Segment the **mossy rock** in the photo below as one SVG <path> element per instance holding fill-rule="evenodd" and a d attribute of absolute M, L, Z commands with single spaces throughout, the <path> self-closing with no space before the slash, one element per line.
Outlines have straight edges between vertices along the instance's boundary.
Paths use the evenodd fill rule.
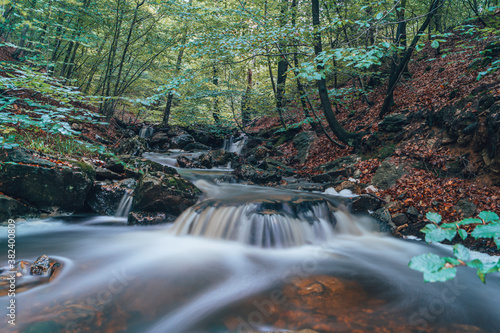
<path fill-rule="evenodd" d="M 57 207 L 64 211 L 74 211 L 83 207 L 85 197 L 93 185 L 94 179 L 88 169 L 72 168 L 65 166 L 48 167 L 33 165 L 20 164 L 13 162 L 0 162 L 0 167 L 2 171 L 0 174 L 0 191 L 10 196 L 23 199 L 39 209 L 46 210 Z"/>
<path fill-rule="evenodd" d="M 395 152 L 396 148 L 396 146 L 394 145 L 389 145 L 380 148 L 377 154 L 377 158 L 378 158 L 381 160 L 383 160 L 391 156 Z"/>
<path fill-rule="evenodd" d="M 134 198 L 133 211 L 139 212 L 160 212 L 172 215 L 178 215 L 196 202 L 201 192 L 197 187 L 182 178 L 178 175 L 172 175 L 159 172 L 152 172 L 142 176 L 139 181 L 134 193 Z"/>
<path fill-rule="evenodd" d="M 119 160 L 125 163 L 125 170 L 129 169 L 129 170 L 141 175 L 150 172 L 160 172 L 171 175 L 178 175 L 177 170 L 169 166 L 158 163 L 153 161 L 138 157 L 126 155 L 121 155 L 123 156 L 118 156 L 118 160 Z"/>

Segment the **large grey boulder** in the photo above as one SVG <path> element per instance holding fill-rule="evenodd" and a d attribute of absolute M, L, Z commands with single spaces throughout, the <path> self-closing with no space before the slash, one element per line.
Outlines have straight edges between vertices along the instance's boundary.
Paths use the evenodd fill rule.
<path fill-rule="evenodd" d="M 172 149 L 184 149 L 187 145 L 195 142 L 194 138 L 191 135 L 187 134 L 181 134 L 171 139 L 170 145 Z"/>
<path fill-rule="evenodd" d="M 293 142 L 294 146 L 299 151 L 296 157 L 300 163 L 305 163 L 314 145 L 314 143 L 318 138 L 315 132 L 311 131 L 306 131 L 298 134 L 294 137 Z"/>
<path fill-rule="evenodd" d="M 377 170 L 372 180 L 372 184 L 378 188 L 383 189 L 381 190 L 386 190 L 390 188 L 396 184 L 397 180 L 401 178 L 406 172 L 402 166 L 397 166 L 385 160 Z"/>

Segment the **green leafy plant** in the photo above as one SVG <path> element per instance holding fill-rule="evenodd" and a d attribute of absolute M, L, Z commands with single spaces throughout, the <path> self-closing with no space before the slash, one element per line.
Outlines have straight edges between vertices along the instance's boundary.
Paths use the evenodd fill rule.
<path fill-rule="evenodd" d="M 424 282 L 442 282 L 454 278 L 457 272 L 456 267 L 465 266 L 477 269 L 477 274 L 480 279 L 484 283 L 487 274 L 500 271 L 500 260 L 493 262 L 484 261 L 479 259 L 470 260 L 470 251 L 461 244 L 456 244 L 453 248 L 454 257 L 441 257 L 435 254 L 422 254 L 411 259 L 408 267 L 424 273 Z M 441 242 L 445 240 L 451 241 L 457 234 L 464 240 L 470 235 L 461 227 L 475 225 L 474 230 L 469 234 L 476 239 L 481 238 L 492 238 L 500 250 L 500 221 L 499 216 L 493 212 L 482 211 L 477 218 L 469 218 L 453 223 L 447 223 L 441 224 L 442 220 L 441 215 L 431 212 L 426 214 L 427 219 L 433 223 L 427 224 L 421 231 L 426 234 L 425 239 L 428 242 Z"/>

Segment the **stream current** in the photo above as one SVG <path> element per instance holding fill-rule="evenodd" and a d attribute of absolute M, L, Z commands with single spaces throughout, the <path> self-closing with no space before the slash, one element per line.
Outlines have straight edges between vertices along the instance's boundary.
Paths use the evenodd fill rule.
<path fill-rule="evenodd" d="M 0 332 L 221 332 L 286 332 L 310 329 L 319 332 L 500 332 L 500 280 L 497 274 L 489 275 L 484 286 L 471 269 L 459 269 L 456 279 L 443 283 L 425 284 L 421 274 L 407 267 L 412 256 L 430 252 L 450 255 L 449 250 L 410 240 L 402 240 L 377 232 L 373 221 L 350 215 L 343 207 L 343 198 L 322 194 L 235 184 L 212 184 L 209 171 L 179 170 L 182 175 L 192 180 L 204 191 L 203 199 L 180 216 L 174 224 L 154 227 L 128 227 L 124 218 L 104 217 L 66 217 L 20 222 L 16 225 L 16 258 L 33 261 L 43 253 L 62 264 L 58 273 L 49 283 L 39 284 L 27 277 L 16 287 L 16 326 L 9 325 L 6 308 L 10 298 L 1 295 Z M 168 156 L 155 155 L 147 157 L 166 164 L 171 163 Z M 7 263 L 6 246 L 2 244 L 1 267 Z M 1 226 L 0 238 L 5 245 L 7 230 Z M 217 176 L 228 170 L 214 170 Z"/>

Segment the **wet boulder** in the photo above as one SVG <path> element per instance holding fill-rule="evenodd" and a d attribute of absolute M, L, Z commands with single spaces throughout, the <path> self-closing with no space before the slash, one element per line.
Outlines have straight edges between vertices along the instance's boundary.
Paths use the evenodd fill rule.
<path fill-rule="evenodd" d="M 162 147 L 166 144 L 169 143 L 170 139 L 168 135 L 168 132 L 164 131 L 158 131 L 153 134 L 148 140 L 150 148 L 151 147 L 156 147 L 154 146 Z"/>
<path fill-rule="evenodd" d="M 151 172 L 141 177 L 134 192 L 133 199 L 134 201 L 132 211 L 137 212 L 164 213 L 173 216 L 177 216 L 189 207 L 196 203 L 201 192 L 197 187 L 182 178 L 178 175 L 171 175 L 160 172 Z"/>
<path fill-rule="evenodd" d="M 373 196 L 364 194 L 363 195 L 357 196 L 351 199 L 348 205 L 353 213 L 370 213 L 375 211 L 379 209 L 383 206 L 383 201 Z"/>
<path fill-rule="evenodd" d="M 379 222 L 379 231 L 382 232 L 387 232 L 389 233 L 396 229 L 396 226 L 392 221 L 391 215 L 389 211 L 385 208 L 381 208 L 373 212 L 371 216 L 377 221 Z"/>
<path fill-rule="evenodd" d="M 143 153 L 147 151 L 147 143 L 145 139 L 140 137 L 136 135 L 130 138 L 126 139 L 122 142 L 119 145 L 116 149 L 117 154 L 136 156 L 142 156 Z"/>
<path fill-rule="evenodd" d="M 122 156 L 118 156 L 118 160 L 124 163 L 124 173 L 127 178 L 132 178 L 139 179 L 142 175 L 151 171 L 160 172 L 171 175 L 176 175 L 177 171 L 173 168 L 169 166 L 165 165 L 146 159 L 139 157 L 123 155 Z"/>
<path fill-rule="evenodd" d="M 204 144 L 198 142 L 194 142 L 186 145 L 183 149 L 186 151 L 204 150 L 209 150 L 212 149 L 208 146 Z"/>
<path fill-rule="evenodd" d="M 184 168 L 192 168 L 201 169 L 205 169 L 208 167 L 205 165 L 203 165 L 199 162 L 195 160 L 192 160 L 188 158 L 185 156 L 179 156 L 177 159 L 177 163 L 179 167 Z"/>
<path fill-rule="evenodd" d="M 267 171 L 245 164 L 234 170 L 234 175 L 239 179 L 250 181 L 256 184 L 262 184 L 275 183 L 281 181 L 282 177 L 280 174 L 274 171 Z"/>
<path fill-rule="evenodd" d="M 171 139 L 170 145 L 172 149 L 183 149 L 189 144 L 191 144 L 195 142 L 194 138 L 191 135 L 187 134 L 183 134 L 176 136 Z"/>
<path fill-rule="evenodd" d="M 276 160 L 270 158 L 266 158 L 263 163 L 263 167 L 266 171 L 270 171 L 275 172 L 284 176 L 289 177 L 295 175 L 297 172 L 297 170 L 286 165 L 286 164 Z"/>
<path fill-rule="evenodd" d="M 127 179 L 117 182 L 95 182 L 94 186 L 87 196 L 86 201 L 87 205 L 92 209 L 92 211 L 100 215 L 114 216 L 121 201 L 125 194 L 131 194 L 136 186 L 137 181 L 133 179 Z"/>
<path fill-rule="evenodd" d="M 57 164 L 45 159 L 31 155 L 27 150 L 17 149 L 13 151 L 3 151 L 0 157 L 0 166 L 2 170 L 0 174 L 0 191 L 9 196 L 21 199 L 37 209 L 44 210 L 51 210 L 54 206 L 63 211 L 75 211 L 81 209 L 84 205 L 84 201 L 95 180 L 95 172 L 92 166 L 82 162 L 70 160 Z"/>
<path fill-rule="evenodd" d="M 24 218 L 37 217 L 40 213 L 38 210 L 15 199 L 2 194 L 0 194 L 0 223 L 11 219 L 20 218 L 18 217 Z"/>
<path fill-rule="evenodd" d="M 222 149 L 217 149 L 219 150 L 215 150 L 208 153 L 213 164 L 213 165 L 218 166 L 224 166 L 228 165 L 229 162 L 233 163 L 239 159 L 237 155 L 234 153 L 226 151 Z"/>

